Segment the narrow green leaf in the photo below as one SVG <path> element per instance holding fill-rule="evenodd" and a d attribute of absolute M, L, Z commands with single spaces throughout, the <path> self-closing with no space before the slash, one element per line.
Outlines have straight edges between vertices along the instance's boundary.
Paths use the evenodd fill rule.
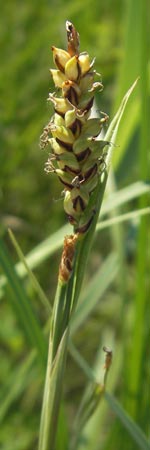
<path fill-rule="evenodd" d="M 91 225 L 89 230 L 84 237 L 80 249 L 76 270 L 76 280 L 74 297 L 73 302 L 74 307 L 76 306 L 77 300 L 79 296 L 81 288 L 85 270 L 89 251 L 91 247 L 93 236 L 100 211 L 104 195 L 106 185 L 107 181 L 109 168 L 112 156 L 113 149 L 113 145 L 110 145 L 108 151 L 106 161 L 106 170 L 99 181 L 98 185 L 94 192 L 93 196 L 91 196 L 91 203 L 90 207 L 92 210 L 92 203 L 95 210 L 95 214 Z M 105 136 L 105 140 L 111 142 L 111 144 L 115 144 L 115 142 L 120 122 L 126 107 L 128 101 L 137 83 L 137 79 L 130 88 L 124 97 L 118 110 L 114 118 L 111 123 Z"/>
<path fill-rule="evenodd" d="M 138 78 L 132 85 L 125 95 L 117 112 L 115 116 L 111 122 L 109 127 L 106 133 L 105 138 L 105 139 L 113 144 L 115 144 L 116 138 L 121 120 L 123 115 L 128 101 L 131 95 L 137 84 L 138 80 Z M 112 146 L 110 147 L 109 148 L 107 162 L 109 164 L 111 159 L 113 150 L 113 146 Z"/>
<path fill-rule="evenodd" d="M 108 420 L 109 412 L 109 405 L 104 399 L 99 405 L 97 410 L 91 418 L 86 424 L 83 430 L 80 443 L 76 450 L 92 450 L 100 450 L 100 440 L 103 435 L 106 424 Z M 114 343 L 114 331 L 109 328 L 105 330 L 101 338 L 98 347 L 98 351 L 96 359 L 94 366 L 94 370 L 95 382 L 99 381 L 103 379 L 103 370 L 104 358 L 102 354 L 102 348 L 104 344 L 109 342 L 113 347 Z M 117 353 L 118 354 L 114 353 L 113 362 L 109 379 L 109 388 L 113 391 L 116 386 L 118 378 L 119 377 L 122 364 L 122 358 L 123 358 L 121 345 L 119 344 L 117 347 Z M 89 372 L 84 364 L 80 364 L 80 359 L 75 357 L 75 360 L 79 365 L 86 375 L 90 381 Z M 85 390 L 86 393 L 87 386 Z M 117 443 L 116 446 L 117 449 Z"/>
<path fill-rule="evenodd" d="M 128 103 L 123 120 L 120 127 L 117 140 L 120 144 L 120 152 L 116 152 L 114 155 L 114 167 L 119 169 L 119 165 L 123 158 L 123 157 L 134 134 L 139 127 L 140 123 L 140 98 L 139 91 L 141 83 L 141 74 L 140 59 L 141 47 L 143 44 L 143 48 L 142 52 L 145 54 L 146 42 L 148 46 L 148 33 L 145 41 L 141 35 L 141 29 L 143 26 L 146 31 L 146 17 L 143 23 L 143 15 L 141 11 L 141 5 L 144 5 L 147 10 L 147 18 L 148 16 L 148 10 L 145 1 L 139 0 L 136 3 L 136 14 L 135 11 L 135 6 L 134 2 L 127 1 L 124 5 L 124 32 L 125 30 L 123 46 L 124 49 L 119 69 L 119 73 L 115 101 L 115 107 L 118 107 L 118 104 L 130 84 L 140 75 L 140 79 L 137 94 L 133 96 L 133 101 Z M 145 119 L 145 114 L 143 114 L 143 115 Z M 133 26 L 134 28 L 134 34 L 133 31 Z"/>
<path fill-rule="evenodd" d="M 125 111 L 125 115 L 119 129 L 117 139 L 117 144 L 119 145 L 118 150 L 119 151 L 114 152 L 113 161 L 113 165 L 114 169 L 119 171 L 119 175 L 120 173 L 120 169 L 119 165 L 121 165 L 124 156 L 137 129 L 138 129 L 140 120 L 140 102 L 139 95 L 137 95 L 134 99 L 132 103 L 130 102 L 127 107 L 127 110 Z"/>
<path fill-rule="evenodd" d="M 130 357 L 128 388 L 132 395 L 128 400 L 128 409 L 134 418 L 140 420 L 144 425 L 146 430 L 148 423 L 142 398 L 146 396 L 145 407 L 149 407 L 149 401 L 145 386 L 149 383 L 149 372 L 147 364 L 147 350 L 149 346 L 149 338 L 146 331 L 149 327 L 149 274 L 150 268 L 149 251 L 150 233 L 149 235 L 150 226 L 150 222 L 145 215 L 141 221 L 137 238 L 137 258 L 136 289 L 134 303 L 134 319 L 132 339 L 132 347 Z M 149 146 L 150 142 L 149 116 L 150 114 L 149 89 L 149 18 L 148 3 L 141 0 L 138 3 L 138 14 L 136 19 L 139 23 L 138 38 L 139 36 L 138 61 L 140 72 L 140 115 L 141 119 L 140 124 L 139 153 L 139 174 L 141 179 L 145 180 L 149 179 L 150 169 Z M 149 200 L 145 195 L 139 202 L 139 207 L 145 207 L 149 205 Z M 142 382 L 143 378 L 144 373 L 144 382 Z M 132 15 L 134 9 L 132 7 Z"/>
<path fill-rule="evenodd" d="M 97 231 L 99 231 L 108 227 L 130 220 L 137 219 L 145 215 L 150 214 L 150 208 L 148 207 L 146 208 L 142 208 L 128 213 L 122 214 L 113 218 L 103 221 L 97 225 L 96 230 Z"/>
<path fill-rule="evenodd" d="M 30 280 L 40 299 L 42 303 L 45 307 L 49 314 L 51 314 L 51 306 L 48 299 L 45 294 L 39 283 L 37 279 L 29 267 L 26 260 L 18 243 L 13 233 L 9 228 L 8 231 L 12 243 L 17 253 L 19 258 L 28 274 Z"/>
<path fill-rule="evenodd" d="M 88 257 L 91 247 L 98 218 L 100 209 L 102 202 L 104 194 L 107 178 L 107 173 L 105 172 L 102 184 L 100 179 L 96 189 L 95 190 L 92 201 L 93 201 L 93 206 L 96 205 L 95 212 L 92 223 L 89 230 L 84 236 L 81 242 L 80 246 L 80 250 L 78 254 L 78 258 L 76 268 L 76 280 L 74 292 L 73 304 L 73 308 L 75 309 L 77 301 L 79 297 L 86 267 Z"/>
<path fill-rule="evenodd" d="M 80 352 L 77 349 L 71 339 L 69 339 L 69 351 L 71 355 L 75 361 L 82 370 L 86 376 L 89 381 L 97 382 L 96 377 L 96 376 L 94 372 L 83 357 L 82 356 Z"/>
<path fill-rule="evenodd" d="M 12 405 L 18 398 L 22 393 L 27 386 L 33 381 L 35 376 L 36 376 L 36 371 L 37 369 L 34 370 L 33 365 L 35 358 L 35 351 L 32 351 L 28 357 L 26 359 L 24 363 L 22 363 L 21 367 L 18 367 L 11 372 L 8 379 L 6 380 L 6 384 L 4 385 L 5 393 L 2 397 L 1 401 L 0 416 L 0 422 L 1 424 L 4 420 L 8 412 Z"/>
<path fill-rule="evenodd" d="M 71 225 L 67 224 L 54 233 L 39 244 L 24 257 L 26 262 L 27 266 L 32 270 L 37 267 L 57 250 L 62 247 L 64 236 L 71 233 L 72 229 Z M 25 269 L 24 264 L 21 263 L 23 262 L 18 262 L 15 267 L 18 274 L 21 278 L 25 276 L 26 274 L 27 269 Z M 0 289 L 2 290 L 3 287 L 6 283 L 6 278 L 3 274 L 0 278 Z"/>
<path fill-rule="evenodd" d="M 42 330 L 34 312 L 29 299 L 19 278 L 14 269 L 12 261 L 4 242 L 0 238 L 0 263 L 8 281 L 8 286 L 6 286 L 7 291 L 8 295 L 8 299 L 11 303 L 21 326 L 25 336 L 28 341 L 35 349 L 36 347 L 41 362 L 45 367 L 46 359 L 47 347 Z"/>
<path fill-rule="evenodd" d="M 150 184 L 143 182 L 139 181 L 141 182 L 136 182 L 122 189 L 115 192 L 107 198 L 104 202 L 102 206 L 100 218 L 105 214 L 110 213 L 111 210 L 115 209 L 120 206 L 121 206 L 130 201 L 145 194 L 150 194 Z"/>
<path fill-rule="evenodd" d="M 111 408 L 122 423 L 138 446 L 141 450 L 150 450 L 150 445 L 144 434 L 140 428 L 132 419 L 115 399 L 113 396 L 112 396 L 107 392 L 104 393 L 105 397 Z"/>
<path fill-rule="evenodd" d="M 67 224 L 54 233 L 49 237 L 39 244 L 26 256 L 25 257 L 27 261 L 28 266 L 32 269 L 36 267 L 40 262 L 40 264 L 56 251 L 62 246 L 64 236 L 71 233 L 72 231 L 72 227 L 68 224 Z M 23 273 L 24 276 L 24 269 L 22 264 L 18 264 L 18 270 L 20 277 Z"/>
<path fill-rule="evenodd" d="M 118 269 L 117 258 L 115 254 L 110 254 L 106 259 L 102 266 L 97 272 L 88 285 L 88 289 L 86 289 L 85 293 L 83 292 L 82 300 L 79 305 L 72 319 L 71 324 L 71 335 L 75 333 L 80 326 L 84 323 L 87 318 L 92 312 L 100 300 L 106 290 L 115 277 Z"/>

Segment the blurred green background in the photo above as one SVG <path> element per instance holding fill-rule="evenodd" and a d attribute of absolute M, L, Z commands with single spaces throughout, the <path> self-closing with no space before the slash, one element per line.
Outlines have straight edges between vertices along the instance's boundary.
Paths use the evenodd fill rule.
<path fill-rule="evenodd" d="M 66 223 L 61 194 L 62 187 L 54 176 L 44 173 L 44 165 L 47 158 L 48 150 L 40 150 L 39 141 L 44 127 L 51 117 L 52 111 L 47 101 L 48 93 L 54 90 L 48 69 L 53 66 L 51 46 L 66 48 L 65 20 L 72 21 L 80 34 L 81 51 L 88 51 L 91 57 L 96 57 L 96 70 L 102 74 L 104 90 L 96 99 L 98 110 L 106 112 L 112 118 L 123 96 L 136 78 L 140 79 L 130 101 L 120 128 L 114 152 L 114 171 L 108 186 L 108 194 L 140 181 L 149 185 L 149 112 L 149 40 L 150 3 L 145 0 L 108 0 L 101 2 L 97 0 L 57 0 L 24 2 L 7 0 L 1 3 L 0 24 L 1 58 L 0 83 L 1 125 L 0 177 L 1 233 L 13 262 L 17 262 L 18 258 L 8 236 L 7 229 L 12 229 L 25 255 L 46 238 Z M 114 387 L 116 394 L 133 417 L 139 424 L 145 433 L 149 432 L 148 417 L 150 394 L 148 379 L 149 375 L 149 346 L 150 330 L 148 316 L 150 307 L 148 303 L 149 282 L 148 257 L 147 252 L 149 236 L 149 218 L 140 221 L 137 219 L 120 228 L 112 228 L 102 231 L 94 243 L 86 279 L 87 283 L 107 256 L 114 250 L 120 255 L 120 272 L 104 294 L 102 306 L 98 306 L 84 327 L 77 334 L 76 343 L 91 365 L 94 361 L 93 356 L 96 352 L 101 341 L 105 340 L 116 347 L 119 356 L 114 364 Z M 1 422 L 0 448 L 4 450 L 29 450 L 35 448 L 37 444 L 44 372 L 30 352 L 32 347 L 26 340 L 22 325 L 15 312 L 10 292 L 7 288 L 2 291 L 0 308 L 1 324 L 0 330 L 1 344 L 0 381 L 2 385 L 1 402 L 2 407 L 0 416 Z M 101 427 L 102 443 L 96 431 L 97 439 L 91 443 L 91 450 L 110 449 L 137 449 L 136 445 L 108 410 Z M 65 383 L 66 413 L 70 419 L 69 428 L 85 382 L 85 377 L 70 357 L 68 364 Z M 50 259 L 37 264 L 35 273 L 41 285 L 52 303 L 55 290 L 60 251 L 51 255 Z M 30 280 L 26 277 L 23 283 L 41 325 L 47 321 L 47 311 L 37 299 L 36 293 Z M 147 206 L 150 198 L 145 194 L 114 213 L 116 214 Z M 131 392 L 135 382 L 135 392 Z M 122 432 L 125 437 L 122 443 Z M 131 379 L 128 375 L 130 369 Z"/>

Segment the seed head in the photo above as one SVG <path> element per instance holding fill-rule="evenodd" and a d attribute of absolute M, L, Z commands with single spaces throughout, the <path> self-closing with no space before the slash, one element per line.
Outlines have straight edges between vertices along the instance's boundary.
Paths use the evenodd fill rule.
<path fill-rule="evenodd" d="M 101 91 L 103 87 L 101 81 L 95 81 L 95 77 L 99 76 L 93 68 L 95 60 L 91 61 L 88 52 L 79 53 L 79 35 L 74 26 L 71 22 L 67 21 L 66 26 L 68 46 L 67 51 L 56 47 L 52 45 L 53 59 L 56 69 L 49 69 L 56 89 L 56 93 L 50 93 L 48 100 L 52 102 L 54 109 L 54 114 L 48 125 L 45 128 L 41 140 L 41 146 L 45 147 L 46 145 L 50 144 L 52 151 L 46 164 L 46 171 L 52 172 L 56 174 L 63 185 L 64 195 L 64 209 L 68 217 L 69 222 L 74 225 L 75 232 L 84 233 L 88 230 L 94 215 L 94 210 L 89 210 L 89 200 L 97 185 L 98 181 L 106 167 L 105 160 L 107 153 L 105 148 L 109 143 L 97 138 L 108 119 L 108 115 L 104 114 L 99 118 L 90 118 L 91 110 L 93 105 L 95 93 Z"/>

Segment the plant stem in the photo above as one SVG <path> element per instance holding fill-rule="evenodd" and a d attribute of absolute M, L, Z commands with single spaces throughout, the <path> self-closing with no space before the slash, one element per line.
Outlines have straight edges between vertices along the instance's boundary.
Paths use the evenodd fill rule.
<path fill-rule="evenodd" d="M 54 450 L 57 431 L 57 427 L 60 407 L 64 372 L 65 368 L 68 343 L 69 329 L 71 305 L 72 305 L 72 297 L 76 267 L 78 256 L 78 252 L 76 250 L 73 267 L 72 274 L 68 282 L 64 284 L 59 279 L 58 282 L 54 304 L 53 314 L 49 342 L 49 347 L 46 378 L 43 401 L 40 432 L 39 450 Z"/>
<path fill-rule="evenodd" d="M 52 319 L 51 339 L 52 343 L 51 357 L 51 361 L 52 363 L 56 355 L 57 351 L 63 332 L 63 321 L 65 305 L 66 297 L 66 292 L 67 288 L 65 283 L 65 285 L 60 282 L 59 282 L 57 286 L 56 297 L 55 296 L 54 309 L 54 313 Z"/>

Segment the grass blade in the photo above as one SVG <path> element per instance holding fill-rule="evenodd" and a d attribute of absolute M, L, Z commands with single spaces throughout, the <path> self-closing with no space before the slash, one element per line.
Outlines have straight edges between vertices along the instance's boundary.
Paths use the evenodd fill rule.
<path fill-rule="evenodd" d="M 51 314 L 51 307 L 49 301 L 39 283 L 37 279 L 29 267 L 26 260 L 18 243 L 13 233 L 9 228 L 8 230 L 9 236 L 14 247 L 20 260 L 22 263 L 25 269 L 28 274 L 30 280 L 42 303 L 45 307 L 49 314 Z"/>
<path fill-rule="evenodd" d="M 80 252 L 78 256 L 78 259 L 76 271 L 76 280 L 74 297 L 73 302 L 74 308 L 80 293 L 88 256 L 97 222 L 101 207 L 104 195 L 106 185 L 108 176 L 109 166 L 112 158 L 113 146 L 111 145 L 109 148 L 106 160 L 106 165 L 107 169 L 100 180 L 96 189 L 93 196 L 93 205 L 96 205 L 95 211 L 96 210 L 94 218 L 91 226 L 88 232 L 84 237 L 82 243 L 80 247 Z M 126 107 L 128 101 L 137 83 L 137 79 L 130 88 L 124 97 L 118 110 L 114 118 L 111 123 L 105 136 L 105 140 L 115 145 L 115 142 L 120 122 Z"/>
<path fill-rule="evenodd" d="M 124 188 L 115 192 L 107 198 L 104 202 L 102 206 L 101 215 L 101 217 L 105 214 L 109 213 L 114 209 L 125 204 L 126 203 L 130 201 L 146 194 L 150 194 L 150 185 L 146 182 L 136 182 Z"/>
<path fill-rule="evenodd" d="M 141 450 L 150 450 L 150 446 L 148 441 L 146 437 L 139 427 L 131 418 L 116 400 L 107 392 L 104 393 L 105 397 L 111 408 L 116 415 L 122 423 L 133 439 L 134 441 Z"/>
<path fill-rule="evenodd" d="M 116 138 L 121 120 L 123 116 L 125 109 L 129 99 L 137 84 L 138 80 L 138 78 L 132 85 L 124 97 L 119 108 L 108 129 L 105 136 L 105 140 L 110 142 L 113 144 L 115 144 Z M 113 149 L 112 145 L 109 149 L 107 163 L 109 164 L 111 160 Z"/>
<path fill-rule="evenodd" d="M 102 202 L 104 194 L 106 184 L 107 180 L 107 173 L 104 174 L 103 182 L 99 181 L 98 185 L 94 193 L 94 199 L 93 201 L 95 205 L 96 203 L 96 212 L 89 230 L 84 236 L 80 244 L 80 251 L 79 251 L 77 263 L 76 268 L 76 279 L 74 291 L 73 306 L 74 310 L 75 309 L 77 301 L 79 297 L 84 276 L 88 257 L 88 255 L 90 251 L 98 218 L 100 209 Z"/>
<path fill-rule="evenodd" d="M 8 292 L 8 299 L 11 303 L 15 312 L 15 313 L 18 318 L 25 336 L 29 343 L 35 348 L 36 348 L 40 359 L 40 361 L 45 367 L 46 361 L 46 356 L 47 348 L 46 344 L 42 330 L 31 305 L 29 298 L 28 298 L 23 286 L 18 277 L 14 269 L 12 261 L 7 249 L 4 243 L 1 238 L 0 243 L 0 263 L 8 281 L 8 286 L 6 287 Z"/>
<path fill-rule="evenodd" d="M 32 382 L 33 382 L 34 378 L 36 375 L 36 367 L 34 371 L 33 365 L 35 358 L 35 351 L 32 351 L 29 356 L 21 366 L 20 368 L 16 367 L 18 368 L 12 372 L 9 377 L 6 381 L 6 383 L 4 387 L 5 389 L 5 393 L 2 397 L 1 401 L 0 418 L 0 422 L 1 424 L 4 420 L 9 410 L 12 406 L 12 405 L 20 396 L 26 387 Z"/>
<path fill-rule="evenodd" d="M 82 300 L 77 309 L 72 319 L 71 326 L 71 334 L 74 334 L 80 326 L 84 323 L 87 318 L 92 312 L 100 300 L 102 296 L 110 284 L 114 279 L 118 269 L 116 254 L 112 254 L 108 256 L 103 264 L 92 279 L 92 281 L 88 284 L 88 288 L 85 293 L 83 292 Z"/>
<path fill-rule="evenodd" d="M 134 323 L 132 341 L 132 347 L 130 361 L 130 376 L 128 382 L 129 390 L 133 393 L 132 398 L 129 402 L 129 411 L 136 420 L 143 424 L 145 430 L 149 425 L 145 416 L 144 406 L 141 407 L 144 389 L 144 386 L 149 382 L 147 364 L 147 353 L 149 345 L 149 338 L 146 333 L 146 329 L 149 329 L 149 323 L 147 318 L 149 314 L 149 288 L 147 282 L 149 278 L 149 269 L 150 265 L 148 244 L 150 235 L 149 234 L 149 224 L 148 217 L 143 217 L 140 225 L 137 246 L 137 271 L 136 288 L 134 308 Z M 141 77 L 140 88 L 140 105 L 141 119 L 140 136 L 139 159 L 139 167 L 140 177 L 145 181 L 149 176 L 150 169 L 149 152 L 149 114 L 150 110 L 149 103 L 149 51 L 148 42 L 149 28 L 147 10 L 147 2 L 140 1 L 138 4 L 138 8 L 140 20 L 139 37 L 139 60 Z M 146 207 L 148 203 L 148 199 L 145 195 L 139 203 L 139 207 Z M 144 384 L 143 381 L 143 374 L 147 373 L 146 378 L 144 374 Z M 148 398 L 146 392 L 147 404 L 148 406 Z M 140 397 L 137 393 L 141 393 Z"/>
<path fill-rule="evenodd" d="M 97 231 L 99 231 L 108 227 L 127 221 L 140 218 L 145 215 L 150 214 L 150 208 L 148 207 L 144 208 L 142 208 L 128 213 L 122 214 L 113 218 L 103 221 L 97 225 L 96 230 Z"/>

